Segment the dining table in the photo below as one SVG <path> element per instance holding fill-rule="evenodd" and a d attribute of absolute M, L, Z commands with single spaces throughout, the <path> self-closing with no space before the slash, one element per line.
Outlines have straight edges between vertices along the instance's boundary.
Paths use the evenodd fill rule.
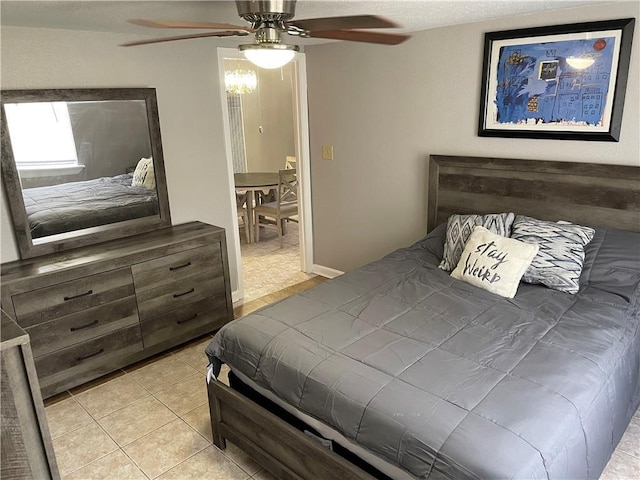
<path fill-rule="evenodd" d="M 234 181 L 236 193 L 241 193 L 245 192 L 249 193 L 246 198 L 246 204 L 249 227 L 249 237 L 246 243 L 253 243 L 255 240 L 255 233 L 254 228 L 255 222 L 253 210 L 255 205 L 259 204 L 262 193 L 266 193 L 278 187 L 279 180 L 279 176 L 278 172 L 248 172 L 244 173 L 234 173 Z"/>

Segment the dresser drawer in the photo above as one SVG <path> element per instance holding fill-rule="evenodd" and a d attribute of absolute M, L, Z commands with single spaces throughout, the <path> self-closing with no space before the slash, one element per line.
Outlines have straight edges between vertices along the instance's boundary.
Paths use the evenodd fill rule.
<path fill-rule="evenodd" d="M 151 319 L 141 323 L 144 348 L 167 341 L 178 343 L 211 331 L 224 325 L 228 320 L 226 305 L 226 297 L 224 293 L 208 299 L 193 303 Z"/>
<path fill-rule="evenodd" d="M 25 329 L 32 339 L 31 345 L 34 357 L 37 358 L 63 348 L 75 345 L 93 338 L 107 334 L 116 330 L 138 324 L 137 305 L 134 295 L 66 316 L 47 322 L 41 323 Z"/>
<path fill-rule="evenodd" d="M 222 256 L 219 242 L 187 250 L 156 259 L 141 263 L 132 266 L 133 279 L 137 290 L 148 288 L 186 278 L 207 271 L 212 272 L 212 276 L 222 275 Z"/>
<path fill-rule="evenodd" d="M 137 292 L 138 309 L 140 321 L 144 321 L 192 303 L 200 301 L 224 293 L 225 289 L 224 276 L 213 277 L 210 271 L 205 273 L 163 284 Z"/>
<path fill-rule="evenodd" d="M 43 379 L 59 372 L 78 367 L 85 366 L 90 370 L 94 364 L 103 362 L 111 353 L 120 351 L 132 346 L 138 346 L 142 350 L 141 332 L 139 324 L 90 340 L 86 342 L 75 345 L 35 359 L 35 363 L 39 378 Z M 79 367 L 76 371 L 83 369 Z"/>
<path fill-rule="evenodd" d="M 135 295 L 130 268 L 124 268 L 82 278 L 11 296 L 18 324 L 24 328 L 82 311 L 126 297 Z"/>

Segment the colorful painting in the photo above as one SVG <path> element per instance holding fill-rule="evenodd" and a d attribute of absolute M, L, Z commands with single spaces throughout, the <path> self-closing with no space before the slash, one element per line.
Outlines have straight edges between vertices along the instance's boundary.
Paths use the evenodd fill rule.
<path fill-rule="evenodd" d="M 630 20 L 550 27 L 487 34 L 485 41 L 485 66 L 479 135 L 484 136 L 518 136 L 522 137 L 603 140 L 618 140 L 626 81 L 633 24 Z M 612 26 L 616 22 L 625 24 Z"/>

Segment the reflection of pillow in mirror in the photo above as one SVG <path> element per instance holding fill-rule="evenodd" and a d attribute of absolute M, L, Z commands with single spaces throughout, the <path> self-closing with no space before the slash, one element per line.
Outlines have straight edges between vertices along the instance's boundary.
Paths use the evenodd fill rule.
<path fill-rule="evenodd" d="M 134 172 L 132 182 L 132 186 L 139 186 L 144 187 L 150 189 L 155 189 L 156 186 L 154 169 L 153 162 L 152 158 L 142 158 L 138 163 Z"/>

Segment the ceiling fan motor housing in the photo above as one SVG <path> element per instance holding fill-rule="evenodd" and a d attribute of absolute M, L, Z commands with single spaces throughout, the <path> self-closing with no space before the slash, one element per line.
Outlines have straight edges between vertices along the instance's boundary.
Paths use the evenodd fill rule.
<path fill-rule="evenodd" d="M 267 23 L 276 22 L 283 23 L 292 19 L 295 14 L 295 0 L 237 0 L 236 5 L 239 16 L 258 27 L 263 23 Z"/>

